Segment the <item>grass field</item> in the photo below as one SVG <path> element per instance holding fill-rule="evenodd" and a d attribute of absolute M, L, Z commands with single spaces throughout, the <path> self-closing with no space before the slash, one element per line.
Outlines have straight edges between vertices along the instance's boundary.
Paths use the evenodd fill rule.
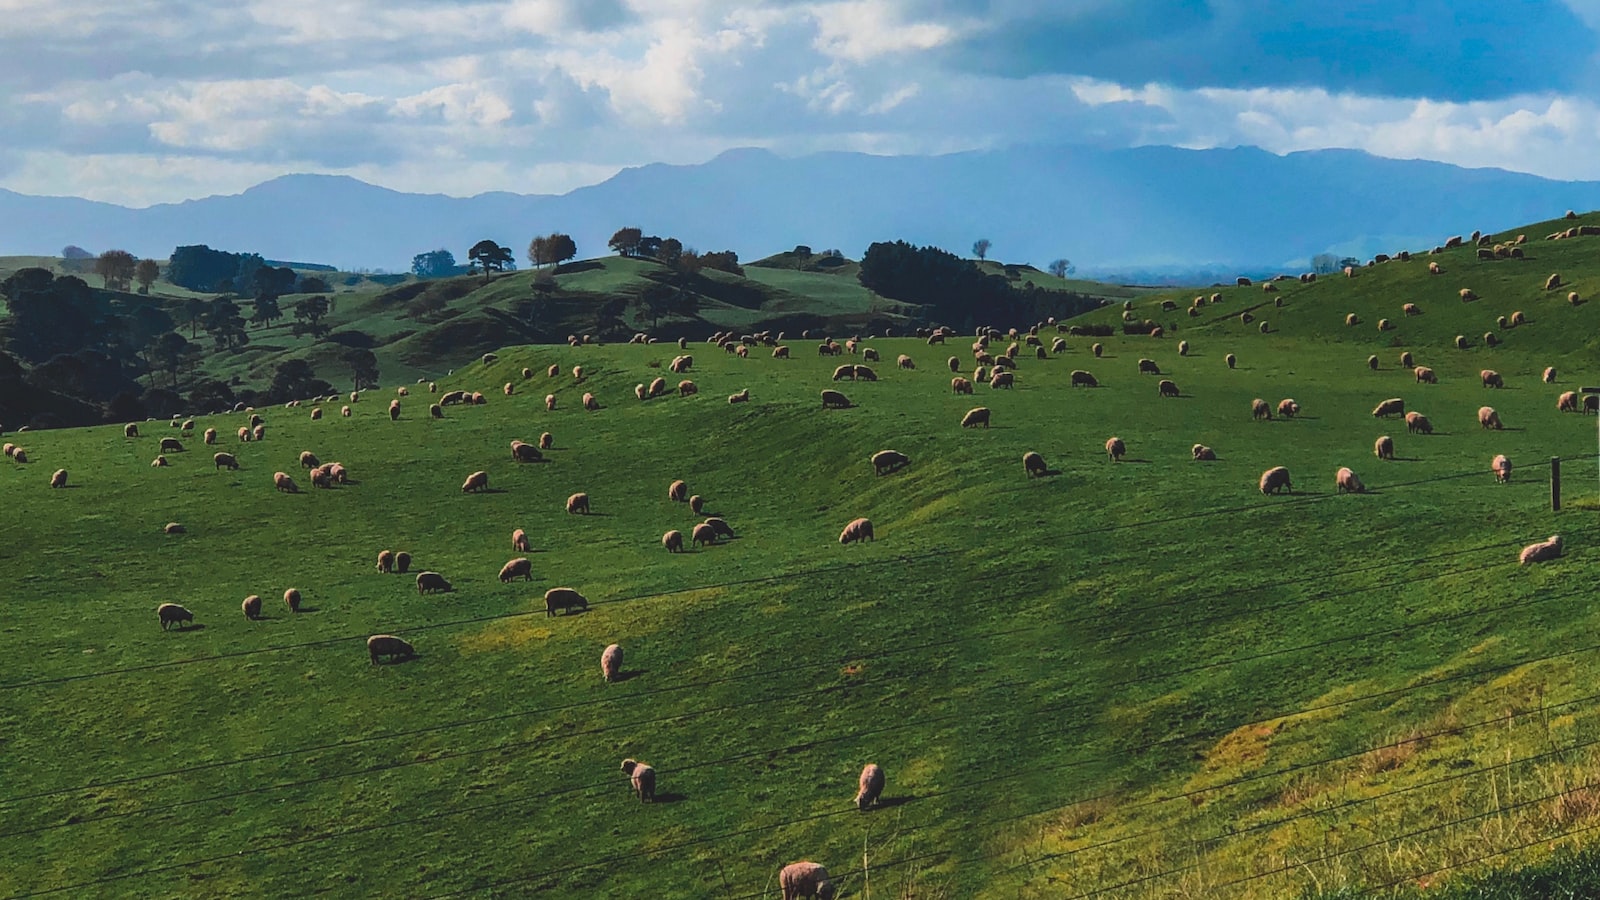
<path fill-rule="evenodd" d="M 1482 866 L 1535 861 L 1600 825 L 1597 619 L 1582 566 L 1596 557 L 1595 419 L 1556 411 L 1555 395 L 1593 380 L 1600 307 L 1541 291 L 1549 272 L 1600 281 L 1590 239 L 1530 245 L 1531 262 L 1476 263 L 1467 249 L 1301 286 L 1228 288 L 1194 320 L 1181 311 L 1195 292 L 1137 297 L 1133 313 L 1163 322 L 1166 337 L 1075 338 L 1047 361 L 1019 355 L 1016 389 L 952 395 L 946 356 L 971 375 L 969 340 L 877 339 L 880 381 L 836 384 L 809 340 L 787 361 L 692 344 L 698 396 L 635 400 L 633 386 L 663 374 L 675 346 L 510 347 L 437 383 L 482 392 L 489 402 L 427 417 L 428 388 L 411 385 L 398 423 L 384 411 L 396 384 L 312 422 L 307 407 L 267 410 L 264 442 L 235 442 L 244 414 L 198 418 L 243 465 L 218 472 L 196 434 L 166 469 L 150 467 L 166 424 L 12 434 L 31 461 L 0 466 L 0 503 L 10 524 L 0 557 L 11 586 L 1 621 L 0 896 L 770 896 L 779 866 L 804 857 L 827 864 L 846 897 L 1289 897 L 1417 890 Z M 700 521 L 666 492 L 680 477 L 738 532 L 735 541 L 668 555 L 660 535 Z M 349 466 L 354 484 L 288 496 L 271 487 L 305 449 Z M 404 550 L 454 583 L 453 593 L 419 597 L 411 578 L 374 571 L 378 550 Z M 515 527 L 532 536 L 533 582 L 498 583 Z M 657 767 L 659 803 L 638 804 L 617 768 L 625 756 Z M 1430 437 L 1370 415 L 1378 400 L 1399 396 L 1434 422 Z M 362 641 L 379 631 L 405 636 L 419 657 L 372 667 Z M 888 770 L 883 805 L 854 810 L 855 775 L 870 761 Z M 1518 549 L 1555 532 L 1567 540 L 1561 561 L 1519 568 Z M 540 597 L 559 584 L 585 593 L 588 612 L 547 618 Z M 1298 400 L 1299 418 L 1251 421 L 1253 397 Z M 507 443 L 554 435 L 546 463 L 513 464 Z M 597 657 L 613 641 L 626 650 L 625 680 L 604 684 Z M 163 633 L 153 611 L 160 602 L 183 603 L 197 624 Z M 1264 498 L 1256 478 L 1275 464 L 1292 470 L 1294 491 Z M 875 522 L 875 542 L 841 547 L 838 530 L 858 515 Z M 1530 319 L 1489 350 L 1480 335 L 1515 308 Z M 891 447 L 913 460 L 902 472 L 875 477 L 868 457 Z M 1549 510 L 1550 457 L 1564 457 L 1565 509 Z M 1395 363 L 1403 349 L 1440 375 L 1423 386 Z M 1182 395 L 1162 399 L 1141 358 L 1153 358 Z M 1335 494 L 1337 467 L 1359 472 L 1368 494 Z M 593 496 L 593 516 L 567 516 L 562 502 L 576 490 Z M 1516 464 L 1510 484 L 1495 484 L 1488 460 L 1503 452 Z M 248 622 L 238 609 L 246 594 L 267 598 L 267 618 Z M 961 430 L 963 412 L 990 406 L 993 428 Z M 846 392 L 852 409 L 818 409 L 822 388 Z M 1040 451 L 1052 473 L 1029 479 L 1019 459 Z M 492 492 L 462 494 L 463 478 L 487 470 Z M 1500 411 L 1506 431 L 1477 427 L 1484 402 Z M 1378 435 L 1394 436 L 1398 459 L 1372 457 Z M 1072 369 L 1093 371 L 1101 388 L 1070 388 Z M 277 600 L 292 586 L 308 607 L 293 615 Z M 1480 387 L 1479 369 L 1504 373 L 1504 390 Z M 1113 464 L 1102 447 L 1115 434 L 1129 453 Z M 1193 443 L 1214 447 L 1218 461 L 1192 462 Z M 50 472 L 65 467 L 70 488 L 50 490 Z M 1115 307 L 1083 321 L 1115 323 Z"/>

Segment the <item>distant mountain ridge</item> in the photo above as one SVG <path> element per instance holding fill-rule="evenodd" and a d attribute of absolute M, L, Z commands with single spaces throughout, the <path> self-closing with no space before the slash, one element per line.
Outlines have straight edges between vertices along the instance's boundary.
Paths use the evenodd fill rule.
<path fill-rule="evenodd" d="M 221 249 L 356 268 L 407 269 L 414 254 L 445 246 L 463 261 L 471 244 L 488 237 L 511 247 L 521 261 L 532 235 L 558 230 L 574 235 L 582 256 L 603 255 L 611 233 L 628 224 L 704 250 L 733 249 L 748 260 L 803 244 L 859 256 L 871 241 L 902 239 L 967 255 L 976 238 L 990 238 L 994 258 L 1040 266 L 1059 256 L 1072 259 L 1083 274 L 1116 271 L 1295 269 L 1321 251 L 1356 256 L 1433 246 L 1452 233 L 1551 218 L 1568 209 L 1600 209 L 1600 182 L 1563 182 L 1495 169 L 1469 169 L 1436 162 L 1380 158 L 1360 151 L 1310 151 L 1278 156 L 1256 148 L 1193 150 L 1165 147 L 1119 149 L 1064 145 L 898 158 L 832 151 L 787 159 L 759 149 L 733 150 L 697 166 L 645 165 L 559 196 L 491 192 L 467 198 L 397 192 L 344 176 L 289 174 L 232 195 L 134 209 L 76 198 L 30 196 L 0 189 L 0 255 L 49 255 L 69 244 L 163 258 L 177 245 L 203 243 Z"/>

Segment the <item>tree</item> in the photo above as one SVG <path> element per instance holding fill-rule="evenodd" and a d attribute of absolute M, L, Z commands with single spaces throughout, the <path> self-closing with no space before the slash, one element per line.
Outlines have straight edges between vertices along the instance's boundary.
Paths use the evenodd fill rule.
<path fill-rule="evenodd" d="M 138 264 L 132 254 L 124 250 L 112 249 L 100 254 L 95 263 L 94 270 L 96 275 L 102 276 L 105 288 L 127 290 Z"/>
<path fill-rule="evenodd" d="M 1050 262 L 1047 268 L 1048 272 L 1058 278 L 1064 279 L 1069 275 L 1075 273 L 1075 266 L 1068 260 L 1063 258 L 1059 258 Z"/>
<path fill-rule="evenodd" d="M 527 252 L 528 261 L 537 269 L 542 267 L 544 263 L 548 261 L 547 254 L 547 236 L 537 236 L 531 240 Z"/>
<path fill-rule="evenodd" d="M 741 277 L 745 274 L 743 267 L 739 265 L 737 252 L 730 250 L 717 252 L 709 252 L 701 254 L 699 258 L 701 265 L 705 268 L 727 272 Z"/>
<path fill-rule="evenodd" d="M 577 248 L 574 240 L 567 234 L 556 232 L 546 236 L 546 245 L 547 261 L 557 265 L 567 260 L 575 258 L 577 254 Z"/>
<path fill-rule="evenodd" d="M 190 297 L 184 303 L 181 309 L 180 320 L 191 328 L 191 338 L 195 337 L 200 326 L 209 311 L 209 306 L 206 301 L 198 297 Z"/>
<path fill-rule="evenodd" d="M 160 264 L 151 259 L 143 259 L 138 262 L 135 268 L 134 275 L 135 280 L 140 284 L 140 294 L 148 294 L 151 286 L 160 277 Z"/>
<path fill-rule="evenodd" d="M 674 301 L 677 293 L 671 286 L 657 282 L 652 284 L 643 291 L 640 297 L 641 314 L 650 317 L 653 330 L 657 325 L 660 317 L 670 313 Z"/>
<path fill-rule="evenodd" d="M 219 380 L 212 379 L 196 383 L 189 393 L 190 408 L 202 411 L 210 410 L 225 411 L 231 408 L 237 400 L 230 386 Z"/>
<path fill-rule="evenodd" d="M 319 338 L 327 333 L 329 328 L 321 321 L 329 309 L 328 297 L 317 295 L 302 300 L 295 305 L 294 314 L 297 321 L 292 327 L 293 334 L 309 333 Z"/>
<path fill-rule="evenodd" d="M 250 323 L 266 327 L 283 316 L 277 297 L 263 295 L 257 297 L 253 302 L 253 312 L 249 319 Z"/>
<path fill-rule="evenodd" d="M 332 385 L 316 377 L 315 371 L 309 362 L 303 359 L 292 359 L 279 364 L 276 368 L 268 393 L 274 403 L 324 394 L 333 392 Z"/>
<path fill-rule="evenodd" d="M 176 388 L 179 374 L 191 347 L 190 342 L 177 333 L 169 331 L 155 338 L 147 350 L 153 367 L 168 372 L 172 387 Z"/>
<path fill-rule="evenodd" d="M 325 278 L 313 275 L 300 278 L 294 286 L 293 293 L 308 294 L 323 294 L 330 293 L 332 289 Z"/>
<path fill-rule="evenodd" d="M 343 354 L 344 361 L 351 367 L 354 386 L 357 391 L 378 386 L 379 380 L 379 371 L 377 358 L 371 350 L 363 348 L 351 348 Z"/>
<path fill-rule="evenodd" d="M 988 252 L 992 246 L 992 242 L 986 238 L 981 238 L 973 244 L 972 249 L 975 256 L 981 261 L 986 259 Z"/>
<path fill-rule="evenodd" d="M 68 245 L 61 250 L 61 255 L 64 260 L 88 260 L 93 258 L 93 254 L 86 250 L 76 245 Z"/>
<path fill-rule="evenodd" d="M 499 245 L 491 239 L 485 239 L 474 245 L 469 251 L 468 257 L 471 262 L 480 266 L 486 275 L 492 271 L 505 271 L 508 266 L 514 266 L 514 258 L 511 249 Z"/>
<path fill-rule="evenodd" d="M 642 230 L 637 227 L 624 227 L 617 230 L 609 240 L 608 247 L 622 256 L 627 257 L 637 255 L 639 251 L 639 246 L 643 236 Z"/>
<path fill-rule="evenodd" d="M 106 336 L 97 326 L 93 292 L 85 282 L 74 276 L 57 277 L 47 269 L 31 267 L 18 270 L 0 282 L 0 295 L 6 299 L 9 316 L 4 320 L 6 341 L 10 350 L 24 360 L 37 363 L 81 349 Z"/>
<path fill-rule="evenodd" d="M 453 255 L 449 250 L 441 248 L 430 252 L 419 254 L 413 257 L 411 271 L 416 277 L 424 279 L 447 277 L 458 274 L 459 268 Z"/>
<path fill-rule="evenodd" d="M 217 350 L 239 350 L 250 342 L 245 329 L 245 321 L 237 304 L 228 295 L 213 300 L 202 320 L 202 326 L 214 340 Z"/>
<path fill-rule="evenodd" d="M 205 245 L 183 245 L 175 249 L 169 262 L 167 277 L 172 283 L 192 290 L 222 292 L 233 288 L 217 289 L 218 283 L 225 279 L 231 281 L 239 272 L 239 255 L 223 251 L 214 250 Z"/>
<path fill-rule="evenodd" d="M 676 269 L 683 253 L 683 244 L 675 238 L 668 238 L 661 241 L 654 255 L 655 259 L 670 268 Z"/>
<path fill-rule="evenodd" d="M 813 255 L 812 249 L 806 245 L 797 245 L 791 253 L 796 259 L 796 269 L 799 270 L 810 260 Z"/>
<path fill-rule="evenodd" d="M 1313 256 L 1310 261 L 1312 271 L 1318 274 L 1330 274 L 1338 271 L 1338 257 L 1334 254 L 1325 252 Z"/>

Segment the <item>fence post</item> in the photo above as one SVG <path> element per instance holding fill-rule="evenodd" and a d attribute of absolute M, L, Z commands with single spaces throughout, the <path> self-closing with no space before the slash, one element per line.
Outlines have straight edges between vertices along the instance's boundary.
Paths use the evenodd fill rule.
<path fill-rule="evenodd" d="M 1552 511 L 1559 512 L 1561 507 L 1561 482 L 1560 457 L 1552 457 L 1550 463 L 1551 468 L 1550 489 L 1550 501 Z"/>

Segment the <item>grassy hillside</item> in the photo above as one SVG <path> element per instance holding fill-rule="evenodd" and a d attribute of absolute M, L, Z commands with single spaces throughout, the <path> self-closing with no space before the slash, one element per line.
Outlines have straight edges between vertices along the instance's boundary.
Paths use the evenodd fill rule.
<path fill-rule="evenodd" d="M 438 389 L 482 390 L 489 402 L 427 417 L 428 389 L 412 385 L 397 423 L 385 413 L 392 387 L 312 422 L 308 406 L 268 409 L 264 442 L 236 442 L 244 414 L 204 417 L 242 468 L 218 471 L 196 435 L 166 468 L 151 468 L 164 423 L 22 434 L 29 462 L 0 464 L 0 504 L 14 524 L 0 554 L 11 583 L 0 650 L 12 663 L 0 685 L 0 893 L 79 896 L 773 896 L 778 867 L 804 857 L 828 864 L 846 897 L 1280 897 L 1401 886 L 1489 863 L 1535 859 L 1600 823 L 1595 614 L 1582 566 L 1596 557 L 1594 419 L 1556 411 L 1555 394 L 1600 376 L 1589 346 L 1600 304 L 1570 306 L 1539 291 L 1551 270 L 1600 280 L 1586 239 L 1529 246 L 1534 261 L 1478 264 L 1465 252 L 1373 269 L 1305 286 L 1230 288 L 1196 320 L 1140 296 L 1132 312 L 1162 320 L 1167 336 L 1073 337 L 1048 359 L 1020 356 L 1015 389 L 952 395 L 946 356 L 970 374 L 969 341 L 870 340 L 885 360 L 912 355 L 915 371 L 879 364 L 879 382 L 832 382 L 834 360 L 797 341 L 790 361 L 693 345 L 695 397 L 634 398 L 678 351 L 674 346 L 511 347 L 438 380 Z M 677 478 L 732 524 L 738 539 L 679 555 L 662 550 L 661 533 L 700 521 L 666 492 Z M 419 596 L 411 578 L 373 570 L 379 549 L 404 550 L 454 583 L 453 593 Z M 1530 318 L 1496 349 L 1453 350 L 1448 339 L 1518 307 Z M 353 484 L 315 491 L 296 460 L 303 449 L 350 467 Z M 1391 395 L 1430 415 L 1436 433 L 1418 437 L 1370 410 Z M 362 642 L 382 631 L 413 641 L 417 659 L 372 667 Z M 657 767 L 659 803 L 640 805 L 617 768 L 625 756 Z M 498 582 L 514 528 L 531 535 L 532 582 Z M 870 761 L 888 770 L 882 807 L 854 810 L 855 775 Z M 547 618 L 540 597 L 552 586 L 577 587 L 592 601 L 588 612 Z M 1561 561 L 1519 568 L 1518 548 L 1556 532 L 1567 540 Z M 341 327 L 393 315 L 375 296 L 338 302 Z M 1298 400 L 1299 418 L 1251 421 L 1253 397 Z M 507 443 L 554 435 L 546 463 L 513 464 Z M 626 679 L 604 684 L 597 657 L 613 641 L 626 649 Z M 160 602 L 183 603 L 197 624 L 163 633 L 153 612 Z M 1292 470 L 1294 491 L 1265 498 L 1256 478 L 1275 464 Z M 1549 510 L 1549 457 L 1565 457 L 1566 509 Z M 859 515 L 876 524 L 875 542 L 841 547 L 839 529 Z M 868 457 L 888 447 L 910 455 L 904 471 L 877 477 Z M 1393 361 L 1406 348 L 1439 373 L 1423 387 Z M 1162 399 L 1141 358 L 1153 358 L 1182 393 Z M 1336 494 L 1337 467 L 1352 466 L 1371 492 Z M 993 428 L 962 430 L 957 422 L 977 404 L 993 409 Z M 1480 430 L 1475 410 L 1487 401 L 1509 428 Z M 818 409 L 821 389 L 842 389 L 852 409 Z M 1040 451 L 1052 472 L 1027 478 L 1020 455 Z M 562 511 L 574 491 L 593 496 L 593 516 Z M 267 598 L 264 621 L 239 615 L 247 594 Z M 464 495 L 462 479 L 486 470 L 493 491 Z M 307 607 L 292 615 L 278 599 L 289 586 L 303 590 Z M 304 492 L 276 493 L 273 471 L 294 472 Z M 1488 472 L 1495 453 L 1516 464 L 1505 486 Z M 1373 459 L 1378 435 L 1395 437 L 1397 460 Z M 1092 370 L 1102 387 L 1071 388 L 1072 369 Z M 1479 387 L 1486 366 L 1506 375 L 1504 390 Z M 1341 323 L 1395 318 L 1394 333 Z M 1128 445 L 1121 463 L 1105 457 L 1112 434 Z M 1213 446 L 1217 462 L 1193 462 L 1192 444 Z M 1463 305 L 1453 292 L 1469 284 L 1485 299 Z M 49 489 L 50 472 L 65 467 L 70 488 Z M 1248 307 L 1271 329 L 1236 322 Z M 516 295 L 511 277 L 482 289 Z"/>

